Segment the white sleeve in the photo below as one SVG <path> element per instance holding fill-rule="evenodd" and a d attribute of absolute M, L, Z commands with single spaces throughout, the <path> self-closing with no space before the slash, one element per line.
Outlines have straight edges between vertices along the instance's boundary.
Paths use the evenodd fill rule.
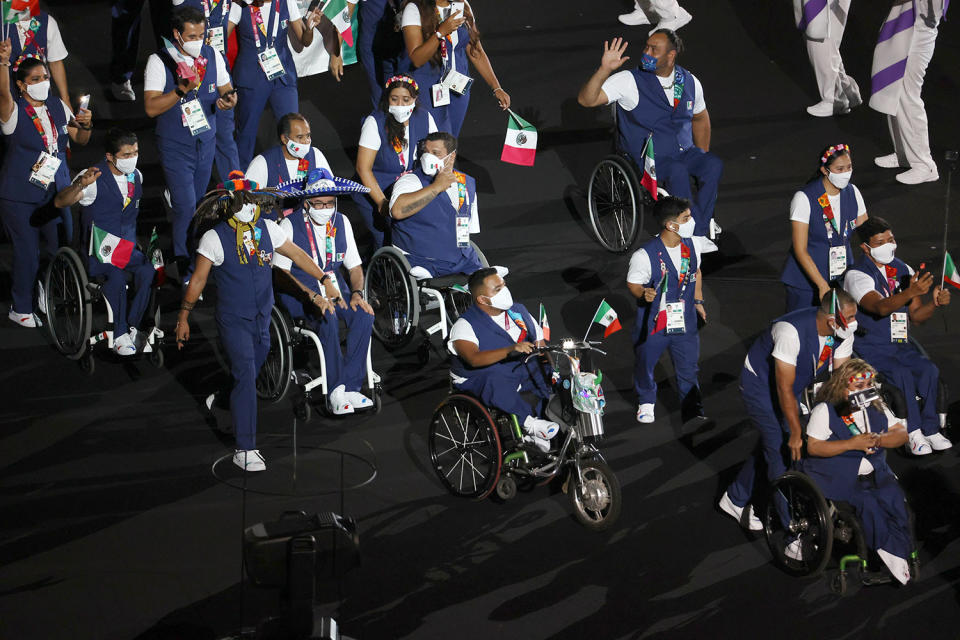
<path fill-rule="evenodd" d="M 480 232 L 480 226 L 478 214 L 478 194 L 475 194 L 471 206 L 470 228 L 469 233 L 472 234 L 476 234 Z"/>
<path fill-rule="evenodd" d="M 623 109 L 628 111 L 633 110 L 639 104 L 639 92 L 632 74 L 630 71 L 620 71 L 610 76 L 603 84 L 601 88 L 608 100 L 607 105 L 617 101 Z"/>
<path fill-rule="evenodd" d="M 228 67 L 222 54 L 215 49 L 214 53 L 216 61 L 217 77 L 220 81 L 219 87 L 222 87 L 231 83 L 231 78 Z"/>
<path fill-rule="evenodd" d="M 373 150 L 379 150 L 381 143 L 381 139 L 376 121 L 373 116 L 368 116 L 364 121 L 361 130 L 359 142 L 359 146 Z"/>
<path fill-rule="evenodd" d="M 47 39 L 47 58 L 48 62 L 54 62 L 63 60 L 69 55 L 64 44 L 59 25 L 53 16 L 48 16 Z"/>
<path fill-rule="evenodd" d="M 858 217 L 866 213 L 866 208 L 864 200 L 862 195 L 859 189 L 854 185 L 852 184 L 857 203 L 857 217 Z"/>
<path fill-rule="evenodd" d="M 792 366 L 796 367 L 800 349 L 800 339 L 797 329 L 787 322 L 782 321 L 774 324 L 771 330 L 773 341 L 773 349 L 772 354 L 774 358 Z"/>
<path fill-rule="evenodd" d="M 213 264 L 213 266 L 219 266 L 223 264 L 224 260 L 224 255 L 223 248 L 218 235 L 214 229 L 209 229 L 201 238 L 197 250 L 198 254 L 208 258 Z"/>
<path fill-rule="evenodd" d="M 433 133 L 438 131 L 437 126 L 432 114 L 428 112 L 428 133 Z"/>
<path fill-rule="evenodd" d="M 287 5 L 289 17 L 289 21 L 295 21 L 300 19 L 303 17 L 297 0 L 287 0 Z"/>
<path fill-rule="evenodd" d="M 265 218 L 264 223 L 266 228 L 270 236 L 271 242 L 275 248 L 282 246 L 292 239 L 292 229 L 288 230 L 285 229 L 275 222 Z"/>
<path fill-rule="evenodd" d="M 81 198 L 79 201 L 80 206 L 85 207 L 91 205 L 96 200 L 97 194 L 97 186 L 96 181 L 83 189 L 81 193 Z M 71 184 L 76 183 L 80 178 L 83 175 L 88 171 L 84 169 L 75 176 Z"/>
<path fill-rule="evenodd" d="M 907 269 L 910 276 L 913 276 L 915 273 L 914 269 L 909 265 L 905 265 Z"/>
<path fill-rule="evenodd" d="M 73 113 L 72 109 L 68 103 L 61 99 L 61 104 L 65 112 L 65 115 L 68 121 L 69 121 L 75 118 L 75 114 Z"/>
<path fill-rule="evenodd" d="M 652 273 L 651 265 L 649 257 L 645 250 L 639 248 L 631 257 L 629 264 L 627 278 L 627 282 L 631 284 L 644 285 L 650 281 Z"/>
<path fill-rule="evenodd" d="M 415 192 L 423 188 L 418 177 L 411 173 L 402 176 L 395 182 L 392 191 L 389 206 L 392 209 L 397 199 L 402 195 Z"/>
<path fill-rule="evenodd" d="M 184 0 L 172 0 L 172 5 L 175 7 L 180 5 L 184 3 L 186 1 Z"/>
<path fill-rule="evenodd" d="M 291 269 L 292 265 L 292 261 L 287 257 L 280 254 L 275 251 L 274 254 L 272 263 L 274 267 L 287 271 Z M 283 234 L 288 238 L 292 238 L 292 223 L 288 217 L 282 220 L 279 224 L 279 226 Z M 271 241 L 273 240 L 273 236 L 271 233 Z"/>
<path fill-rule="evenodd" d="M 0 122 L 0 130 L 3 134 L 8 136 L 13 134 L 17 127 L 19 108 L 14 107 L 9 121 L 4 122 Z"/>
<path fill-rule="evenodd" d="M 256 183 L 261 186 L 266 186 L 268 178 L 268 170 L 265 158 L 261 155 L 256 155 L 250 163 L 245 172 L 245 178 Z"/>
<path fill-rule="evenodd" d="M 332 169 L 328 161 L 325 156 L 320 150 L 315 147 L 312 147 L 314 158 L 315 164 L 317 168 L 324 168 L 333 174 Z"/>
<path fill-rule="evenodd" d="M 830 427 L 829 409 L 827 404 L 822 402 L 815 405 L 812 410 L 806 428 L 806 434 L 810 437 L 823 441 L 829 440 L 832 434 Z"/>
<path fill-rule="evenodd" d="M 855 336 L 842 341 L 834 354 L 834 358 L 839 359 L 852 357 L 853 351 L 853 347 L 855 340 Z"/>
<path fill-rule="evenodd" d="M 471 324 L 465 318 L 460 318 L 451 327 L 448 340 L 451 344 L 457 340 L 464 340 L 479 345 L 479 341 Z"/>
<path fill-rule="evenodd" d="M 694 249 L 694 252 L 697 264 L 699 265 L 698 268 L 702 267 L 701 257 L 703 253 L 704 246 L 707 240 L 706 236 L 694 236 L 691 238 Z"/>
<path fill-rule="evenodd" d="M 693 109 L 693 114 L 698 114 L 706 110 L 706 106 L 702 86 L 698 78 L 692 74 L 691 74 L 693 78 L 695 87 L 695 99 Z"/>
<path fill-rule="evenodd" d="M 148 59 L 146 64 L 144 76 L 144 91 L 157 91 L 162 93 L 166 84 L 165 69 L 163 63 L 157 54 L 151 54 Z"/>
<path fill-rule="evenodd" d="M 418 6 L 415 2 L 410 2 L 403 9 L 401 17 L 401 28 L 409 26 L 414 26 L 421 27 L 421 17 Z"/>
<path fill-rule="evenodd" d="M 242 12 L 243 4 L 240 2 L 234 2 L 231 7 L 229 16 L 228 21 L 234 25 L 238 24 L 242 16 Z"/>
<path fill-rule="evenodd" d="M 808 197 L 802 191 L 797 191 L 794 195 L 791 201 L 789 210 L 790 220 L 800 222 L 809 225 L 810 217 L 810 205 Z"/>
<path fill-rule="evenodd" d="M 346 250 L 342 265 L 349 270 L 362 264 L 355 240 L 354 234 L 352 229 L 352 225 L 347 217 L 341 214 L 343 222 L 346 244 Z"/>
<path fill-rule="evenodd" d="M 874 281 L 866 274 L 858 270 L 849 269 L 844 278 L 843 287 L 855 300 L 859 304 L 862 298 L 868 293 L 876 290 Z"/>

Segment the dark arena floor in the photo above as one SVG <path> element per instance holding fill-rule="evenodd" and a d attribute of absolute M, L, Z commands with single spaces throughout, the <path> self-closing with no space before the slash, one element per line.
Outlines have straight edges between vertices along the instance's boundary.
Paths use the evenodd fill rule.
<path fill-rule="evenodd" d="M 890 151 L 885 117 L 863 105 L 846 116 L 823 119 L 808 117 L 803 108 L 817 101 L 815 82 L 788 2 L 763 0 L 685 0 L 694 20 L 680 31 L 688 49 L 680 59 L 703 83 L 713 127 L 712 150 L 726 162 L 715 214 L 725 233 L 702 267 L 709 322 L 701 333 L 700 380 L 710 421 L 695 428 L 682 425 L 668 359 L 656 371 L 661 390 L 654 425 L 636 424 L 630 333 L 636 310 L 624 283 L 629 256 L 606 252 L 588 231 L 585 190 L 591 169 L 611 148 L 609 110 L 579 108 L 575 93 L 598 65 L 603 39 L 625 34 L 635 64 L 646 32 L 616 22 L 627 2 L 474 1 L 486 49 L 518 113 L 538 127 L 540 143 L 534 168 L 499 162 L 506 120 L 483 86 L 477 86 L 461 139 L 460 168 L 477 177 L 482 227 L 477 241 L 493 264 L 508 265 L 514 299 L 547 306 L 554 336 L 580 336 L 602 297 L 618 311 L 625 329 L 606 340 L 601 365 L 608 404 L 601 450 L 622 484 L 623 512 L 611 530 L 594 534 L 578 524 L 560 487 L 535 488 L 507 502 L 458 500 L 444 491 L 431 467 L 425 435 L 433 409 L 447 394 L 447 362 L 436 354 L 422 367 L 413 346 L 391 354 L 375 342 L 372 360 L 384 383 L 383 412 L 335 420 L 323 417 L 295 423 L 291 399 L 260 407 L 258 431 L 269 469 L 243 491 L 214 477 L 212 466 L 232 449 L 232 438 L 218 430 L 229 415 L 206 416 L 202 399 L 226 381 L 212 315 L 212 293 L 194 312 L 194 339 L 183 353 L 167 346 L 162 369 L 142 359 L 121 362 L 101 347 L 92 376 L 56 352 L 46 332 L 0 324 L 4 400 L 0 409 L 0 636 L 6 640 L 224 638 L 278 610 L 278 590 L 256 588 L 242 578 L 242 528 L 292 510 L 341 512 L 358 520 L 361 566 L 322 583 L 318 598 L 345 635 L 356 638 L 957 638 L 960 615 L 960 481 L 957 449 L 917 459 L 895 450 L 888 455 L 915 513 L 921 571 L 915 584 L 866 587 L 845 598 L 832 594 L 826 578 L 793 578 L 775 567 L 763 537 L 749 534 L 716 508 L 717 499 L 756 443 L 736 388 L 746 348 L 785 304 L 779 273 L 790 242 L 787 208 L 791 195 L 811 174 L 817 152 L 828 143 L 848 142 L 868 212 L 889 219 L 897 235 L 899 256 L 914 265 L 941 261 L 947 168 L 943 152 L 959 146 L 960 29 L 954 18 L 943 24 L 924 88 L 933 152 L 940 166 L 941 181 L 907 188 L 871 160 Z M 108 100 L 109 2 L 61 0 L 46 3 L 64 29 L 71 89 L 91 92 L 96 131 L 90 147 L 76 150 L 70 163 L 75 171 L 100 158 L 103 131 L 115 122 L 138 131 L 147 192 L 139 233 L 164 222 L 159 196 L 162 180 L 151 124 L 142 109 L 142 68 L 153 39 L 144 28 L 134 105 Z M 349 67 L 341 85 L 325 75 L 301 81 L 301 111 L 311 120 L 314 140 L 340 176 L 352 176 L 360 123 L 370 106 L 361 69 Z M 914 331 L 950 385 L 951 421 L 960 425 L 960 305 L 954 304 Z M 873 45 L 890 3 L 854 1 L 843 45 L 845 65 L 867 95 Z M 0 249 L 0 295 L 9 299 L 10 251 L 6 241 Z M 164 328 L 172 332 L 179 289 L 164 289 Z M 359 484 L 370 472 L 364 461 L 376 466 L 376 479 L 339 495 L 338 483 Z M 273 120 L 264 116 L 258 149 L 272 143 Z M 960 233 L 958 183 L 952 201 L 954 238 Z M 296 445 L 298 477 L 291 480 Z"/>

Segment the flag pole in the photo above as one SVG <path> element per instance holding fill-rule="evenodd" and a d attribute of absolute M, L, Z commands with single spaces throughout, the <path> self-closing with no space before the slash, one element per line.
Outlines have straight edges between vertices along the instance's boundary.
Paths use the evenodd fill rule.
<path fill-rule="evenodd" d="M 583 339 L 584 342 L 586 342 L 591 329 L 597 314 L 605 301 L 604 297 L 598 305 L 597 309 L 592 317 L 587 330 Z"/>
<path fill-rule="evenodd" d="M 955 150 L 948 150 L 945 154 L 945 158 L 947 162 L 947 179 L 945 205 L 944 227 L 943 240 L 943 263 L 941 277 L 941 290 L 945 283 L 945 271 L 947 251 L 949 211 L 952 177 L 953 170 L 959 153 Z"/>

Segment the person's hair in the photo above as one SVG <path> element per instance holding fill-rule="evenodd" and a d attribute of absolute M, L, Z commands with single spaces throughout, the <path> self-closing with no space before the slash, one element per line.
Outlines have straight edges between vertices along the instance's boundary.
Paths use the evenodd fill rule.
<path fill-rule="evenodd" d="M 820 301 L 819 310 L 823 313 L 828 315 L 832 313 L 833 296 L 835 291 L 837 302 L 837 307 L 841 310 L 846 307 L 851 305 L 856 306 L 857 302 L 852 296 L 843 289 L 839 287 L 835 287 L 826 293 Z"/>
<path fill-rule="evenodd" d="M 468 277 L 468 287 L 473 298 L 476 299 L 478 295 L 481 295 L 480 291 L 484 285 L 485 280 L 489 277 L 498 273 L 497 269 L 493 267 L 485 267 L 475 271 Z"/>
<path fill-rule="evenodd" d="M 106 152 L 115 156 L 123 146 L 138 144 L 138 137 L 134 132 L 118 127 L 113 127 L 107 132 L 104 144 Z"/>
<path fill-rule="evenodd" d="M 844 144 L 824 147 L 817 156 L 817 165 L 815 170 L 808 182 L 812 182 L 825 177 L 821 171 L 821 167 L 829 169 L 834 162 L 841 157 L 850 155 L 849 146 Z M 822 160 L 825 156 L 827 161 Z"/>
<path fill-rule="evenodd" d="M 407 90 L 414 100 L 414 110 L 418 109 L 418 90 L 412 83 L 401 80 L 393 80 L 385 89 L 381 95 L 378 107 L 386 116 L 385 121 L 385 126 L 387 138 L 387 143 L 392 146 L 399 144 L 401 148 L 406 149 L 407 143 L 405 132 L 405 124 L 399 122 L 389 113 L 390 99 L 390 95 L 393 90 L 397 88 L 402 88 Z"/>
<path fill-rule="evenodd" d="M 183 33 L 184 28 L 186 24 L 206 24 L 206 19 L 202 10 L 192 6 L 182 5 L 172 10 L 171 18 L 171 35 L 173 30 Z"/>
<path fill-rule="evenodd" d="M 23 60 L 19 65 L 16 71 L 16 80 L 26 83 L 26 79 L 36 67 L 45 67 L 44 62 L 36 58 L 28 57 Z"/>
<path fill-rule="evenodd" d="M 875 379 L 877 375 L 876 369 L 864 360 L 856 358 L 851 358 L 835 370 L 827 381 L 823 383 L 816 395 L 815 402 L 819 403 L 823 402 L 834 406 L 839 415 L 849 415 L 854 408 L 849 401 L 848 386 L 850 378 L 860 373 L 872 373 Z M 879 410 L 883 410 L 882 401 L 875 401 L 873 406 Z"/>
<path fill-rule="evenodd" d="M 441 22 L 438 13 L 435 0 L 406 0 L 398 11 L 402 14 L 404 8 L 409 4 L 413 4 L 418 8 L 421 20 L 421 29 L 424 42 L 435 35 Z M 469 4 L 465 2 L 464 7 L 464 15 L 470 39 L 470 46 L 474 46 L 479 43 L 480 37 L 472 11 Z M 442 59 L 441 48 L 437 47 L 436 52 L 429 62 L 434 66 L 438 67 L 442 66 Z"/>
<path fill-rule="evenodd" d="M 658 199 L 653 208 L 653 214 L 658 224 L 661 228 L 668 222 L 676 220 L 683 212 L 690 208 L 690 201 L 684 198 L 673 196 L 665 196 Z"/>
<path fill-rule="evenodd" d="M 684 50 L 684 45 L 683 41 L 680 37 L 674 30 L 665 28 L 658 28 L 650 35 L 660 34 L 664 34 L 667 38 L 670 48 L 667 52 L 675 50 L 679 56 Z"/>
<path fill-rule="evenodd" d="M 871 216 L 859 226 L 855 229 L 860 243 L 869 244 L 870 239 L 875 235 L 880 234 L 892 229 L 891 225 L 884 219 L 880 217 L 875 217 Z"/>
<path fill-rule="evenodd" d="M 291 112 L 282 116 L 278 122 L 277 127 L 277 134 L 278 138 L 285 135 L 285 136 L 290 137 L 291 129 L 291 124 L 294 120 L 303 122 L 309 124 L 307 118 L 298 112 Z"/>
<path fill-rule="evenodd" d="M 425 146 L 426 142 L 441 141 L 444 143 L 447 155 L 457 150 L 458 141 L 456 137 L 447 132 L 437 131 L 428 134 L 423 140 L 421 144 Z"/>

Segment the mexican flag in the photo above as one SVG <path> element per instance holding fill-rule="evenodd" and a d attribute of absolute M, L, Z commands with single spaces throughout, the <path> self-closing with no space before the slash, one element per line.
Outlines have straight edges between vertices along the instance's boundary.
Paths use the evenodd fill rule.
<path fill-rule="evenodd" d="M 0 10 L 2 14 L 4 24 L 14 24 L 18 22 L 20 13 L 29 9 L 31 18 L 38 15 L 40 11 L 39 6 L 39 0 L 3 0 L 0 4 Z"/>
<path fill-rule="evenodd" d="M 960 289 L 960 275 L 949 253 L 945 253 L 945 257 L 943 275 L 944 282 Z"/>
<path fill-rule="evenodd" d="M 349 47 L 353 47 L 353 38 L 352 23 L 350 9 L 346 0 L 329 0 L 325 5 L 322 12 L 333 24 L 336 29 L 341 35 L 345 44 Z"/>
<path fill-rule="evenodd" d="M 537 143 L 537 131 L 534 126 L 518 116 L 512 111 L 508 110 L 509 115 L 508 126 L 500 161 L 525 166 L 534 166 Z"/>
<path fill-rule="evenodd" d="M 602 300 L 594 317 L 592 322 L 600 324 L 605 327 L 604 338 L 621 329 L 617 314 L 605 300 Z"/>
<path fill-rule="evenodd" d="M 655 165 L 653 139 L 651 134 L 648 138 L 644 147 L 643 160 L 643 174 L 641 178 L 641 186 L 645 188 L 650 194 L 653 199 L 657 200 L 658 196 L 657 181 Z"/>
<path fill-rule="evenodd" d="M 831 313 L 834 317 L 836 324 L 840 327 L 845 329 L 849 326 L 838 307 L 838 302 L 836 289 L 832 289 L 831 309 Z"/>
<path fill-rule="evenodd" d="M 128 264 L 135 244 L 128 240 L 123 239 L 93 225 L 91 233 L 90 255 L 95 256 L 101 263 L 110 264 L 122 269 Z"/>
<path fill-rule="evenodd" d="M 666 329 L 667 323 L 667 295 L 667 274 L 663 272 L 661 281 L 657 288 L 661 291 L 661 295 L 658 309 L 658 313 L 655 319 L 655 325 L 650 335 L 652 335 L 662 330 Z"/>
<path fill-rule="evenodd" d="M 163 284 L 166 280 L 165 269 L 165 265 L 159 243 L 159 237 L 155 226 L 152 231 L 148 247 L 148 255 L 156 272 L 158 286 Z"/>
<path fill-rule="evenodd" d="M 550 329 L 548 320 L 545 308 L 542 302 L 540 304 L 539 319 L 539 323 L 541 327 L 543 335 L 543 339 L 549 342 L 550 338 Z"/>

